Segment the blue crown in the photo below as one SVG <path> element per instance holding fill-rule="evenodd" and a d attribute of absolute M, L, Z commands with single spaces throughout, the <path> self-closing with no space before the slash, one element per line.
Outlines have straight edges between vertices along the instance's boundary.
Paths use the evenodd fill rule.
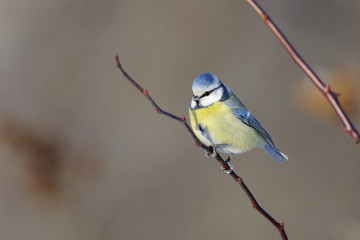
<path fill-rule="evenodd" d="M 214 74 L 206 72 L 200 74 L 194 79 L 193 84 L 193 88 L 197 86 L 197 87 L 201 86 L 202 88 L 206 88 L 215 83 L 218 83 L 219 81 L 219 80 Z"/>

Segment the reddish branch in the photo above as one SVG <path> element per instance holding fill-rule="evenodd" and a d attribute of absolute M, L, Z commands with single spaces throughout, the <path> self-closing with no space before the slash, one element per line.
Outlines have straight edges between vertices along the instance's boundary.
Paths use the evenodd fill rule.
<path fill-rule="evenodd" d="M 259 205 L 259 204 L 240 176 L 237 175 L 226 161 L 217 153 L 215 157 L 225 171 L 229 173 L 232 177 L 241 187 L 248 197 L 250 201 L 250 206 L 257 210 L 277 228 L 281 235 L 282 239 L 288 239 L 285 232 L 283 221 L 279 222 L 276 220 Z M 188 124 L 184 115 L 179 117 L 168 112 L 160 108 L 157 104 L 152 98 L 147 90 L 143 88 L 132 78 L 127 74 L 120 63 L 118 55 L 114 58 L 116 59 L 117 66 L 121 71 L 125 78 L 140 91 L 153 106 L 155 109 L 155 113 L 162 114 L 179 122 L 184 125 L 187 130 L 191 135 L 195 141 L 196 145 L 204 149 L 209 152 L 212 152 L 213 150 L 200 142 Z"/>
<path fill-rule="evenodd" d="M 344 131 L 350 134 L 350 136 L 354 139 L 356 143 L 360 143 L 360 135 L 355 127 L 345 112 L 338 99 L 338 95 L 331 90 L 329 84 L 325 84 L 302 58 L 287 39 L 277 26 L 268 15 L 255 0 L 245 0 L 251 6 L 273 33 L 280 42 L 296 64 L 300 67 L 309 78 L 326 98 L 334 109 L 344 126 Z M 215 157 L 225 171 L 229 172 L 230 176 L 239 184 L 250 200 L 250 206 L 257 210 L 277 228 L 281 235 L 282 239 L 288 239 L 284 227 L 283 221 L 279 222 L 276 220 L 259 205 L 257 201 L 240 176 L 235 173 L 226 161 L 223 160 L 221 156 L 217 153 Z M 154 107 L 156 113 L 162 114 L 175 120 L 184 125 L 184 126 L 194 139 L 196 143 L 196 145 L 204 149 L 209 152 L 212 152 L 212 149 L 206 146 L 201 143 L 187 123 L 185 116 L 178 117 L 160 108 L 151 97 L 146 89 L 143 88 L 125 72 L 120 63 L 118 55 L 116 55 L 117 66 L 121 71 L 127 80 L 135 86 L 147 99 Z"/>
<path fill-rule="evenodd" d="M 289 54 L 293 60 L 303 71 L 315 85 L 319 90 L 326 98 L 334 109 L 337 115 L 338 115 L 344 126 L 344 131 L 350 134 L 357 144 L 360 142 L 360 137 L 359 133 L 344 110 L 338 99 L 338 94 L 334 93 L 330 88 L 330 85 L 323 82 L 299 54 L 294 48 L 277 26 L 269 16 L 261 7 L 255 0 L 245 0 L 254 10 L 260 17 L 264 22 L 267 25 Z"/>

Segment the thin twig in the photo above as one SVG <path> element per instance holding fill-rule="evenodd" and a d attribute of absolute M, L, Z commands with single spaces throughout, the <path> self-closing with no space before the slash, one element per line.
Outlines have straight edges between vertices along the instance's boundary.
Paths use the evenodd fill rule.
<path fill-rule="evenodd" d="M 358 131 L 344 110 L 338 99 L 338 94 L 334 93 L 330 88 L 330 85 L 324 83 L 305 61 L 295 49 L 278 27 L 269 16 L 258 3 L 254 0 L 245 0 L 254 10 L 258 14 L 262 20 L 270 29 L 275 36 L 280 42 L 289 54 L 293 60 L 309 78 L 326 98 L 329 102 L 342 122 L 344 126 L 344 131 L 350 134 L 357 144 L 360 143 L 360 135 Z"/>
<path fill-rule="evenodd" d="M 226 161 L 225 162 L 218 152 L 215 157 L 219 163 L 225 171 L 229 172 L 230 176 L 237 182 L 246 194 L 250 201 L 250 206 L 257 210 L 259 212 L 277 228 L 283 240 L 288 239 L 285 232 L 284 225 L 283 221 L 279 222 L 276 220 L 260 206 L 256 199 L 242 179 L 242 178 L 235 173 Z M 195 140 L 196 146 L 200 147 L 204 149 L 209 152 L 212 152 L 212 149 L 201 143 L 192 130 L 188 124 L 184 115 L 179 117 L 161 109 L 157 104 L 152 98 L 147 90 L 143 88 L 132 78 L 127 74 L 120 63 L 118 54 L 115 57 L 117 66 L 121 71 L 125 78 L 141 92 L 153 106 L 155 109 L 155 113 L 162 114 L 175 120 L 179 122 L 184 125 L 184 126 L 193 138 Z"/>

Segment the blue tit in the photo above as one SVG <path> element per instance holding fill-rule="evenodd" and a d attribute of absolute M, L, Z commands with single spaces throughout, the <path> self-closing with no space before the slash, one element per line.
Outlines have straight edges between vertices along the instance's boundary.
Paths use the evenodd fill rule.
<path fill-rule="evenodd" d="M 288 157 L 275 147 L 273 140 L 257 119 L 250 113 L 236 95 L 212 73 L 202 73 L 194 79 L 192 87 L 193 95 L 190 105 L 189 111 L 191 127 L 198 138 L 203 144 L 213 149 L 213 157 L 217 150 L 230 155 L 227 160 L 228 162 L 232 154 L 239 154 L 250 150 L 256 147 L 261 147 L 273 158 L 278 162 L 288 161 Z"/>

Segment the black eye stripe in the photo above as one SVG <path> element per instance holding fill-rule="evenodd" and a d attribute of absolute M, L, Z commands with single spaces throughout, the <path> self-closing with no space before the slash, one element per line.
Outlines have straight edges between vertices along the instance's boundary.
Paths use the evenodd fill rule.
<path fill-rule="evenodd" d="M 219 86 L 209 91 L 207 91 L 198 98 L 201 98 L 207 96 L 208 96 L 214 91 L 220 88 L 221 86 L 220 84 Z"/>

